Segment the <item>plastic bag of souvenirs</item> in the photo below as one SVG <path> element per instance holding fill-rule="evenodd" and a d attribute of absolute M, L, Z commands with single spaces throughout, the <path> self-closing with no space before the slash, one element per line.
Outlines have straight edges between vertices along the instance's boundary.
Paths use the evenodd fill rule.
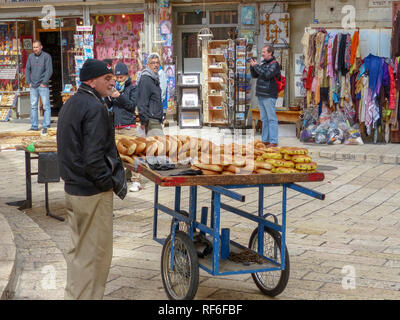
<path fill-rule="evenodd" d="M 319 117 L 319 123 L 322 124 L 328 122 L 330 122 L 332 120 L 332 116 L 331 113 L 326 105 L 323 105 L 322 108 L 322 112 Z"/>
<path fill-rule="evenodd" d="M 331 145 L 342 144 L 342 143 L 344 139 L 344 134 L 343 130 L 339 129 L 340 128 L 330 127 L 327 133 L 327 144 Z"/>
<path fill-rule="evenodd" d="M 328 131 L 330 127 L 330 122 L 324 122 L 318 126 L 316 130 L 315 139 L 315 143 L 320 144 L 325 144 L 327 143 L 328 135 Z"/>
<path fill-rule="evenodd" d="M 340 144 L 344 142 L 346 136 L 348 136 L 348 132 L 350 128 L 343 113 L 339 111 L 332 112 L 330 126 L 328 130 L 327 137 L 327 144 Z"/>
<path fill-rule="evenodd" d="M 300 136 L 300 141 L 303 142 L 310 143 L 314 142 L 314 138 L 315 138 L 318 120 L 318 108 L 316 107 L 310 107 L 312 108 L 308 108 L 304 109 L 302 128 Z"/>
<path fill-rule="evenodd" d="M 301 142 L 306 143 L 313 143 L 315 138 L 316 125 L 312 125 L 301 131 L 300 140 Z"/>
<path fill-rule="evenodd" d="M 344 144 L 349 145 L 364 145 L 363 141 L 361 137 L 360 129 L 358 124 L 354 124 L 349 130 L 347 136 L 346 136 Z"/>

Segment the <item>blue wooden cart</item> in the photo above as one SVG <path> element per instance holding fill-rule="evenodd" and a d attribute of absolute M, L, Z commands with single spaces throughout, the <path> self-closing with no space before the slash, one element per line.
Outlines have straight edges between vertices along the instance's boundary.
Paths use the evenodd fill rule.
<path fill-rule="evenodd" d="M 324 173 L 250 175 L 212 176 L 181 176 L 175 177 L 165 176 L 164 173 L 154 171 L 141 164 L 137 171 L 155 183 L 153 233 L 153 239 L 163 245 L 161 261 L 161 269 L 163 284 L 169 298 L 174 300 L 193 299 L 197 292 L 199 280 L 199 268 L 215 276 L 219 276 L 239 274 L 251 274 L 258 288 L 265 294 L 271 296 L 279 295 L 285 288 L 288 282 L 290 269 L 289 256 L 286 244 L 286 218 L 287 190 L 290 189 L 324 201 L 325 195 L 296 184 L 300 182 L 315 182 L 324 180 Z M 230 229 L 221 229 L 221 210 L 228 211 L 255 222 L 259 225 L 252 233 L 247 247 L 230 240 Z M 283 187 L 281 224 L 279 225 L 277 216 L 264 213 L 264 191 L 266 187 Z M 235 206 L 235 201 L 245 202 L 245 197 L 235 190 L 252 188 L 258 191 L 258 215 L 249 213 Z M 167 239 L 160 239 L 157 235 L 157 227 L 159 211 L 172 216 L 171 231 Z M 199 222 L 197 215 L 197 199 L 198 187 L 203 187 L 211 190 L 211 208 L 205 207 L 200 209 L 201 214 Z M 169 208 L 159 202 L 159 187 L 175 187 L 175 197 L 174 208 Z M 182 187 L 189 187 L 190 192 L 188 213 L 182 210 L 181 195 Z M 211 246 L 209 253 L 201 254 L 196 247 L 199 239 L 205 243 L 209 242 Z M 229 198 L 229 203 L 221 202 L 222 196 Z M 247 256 L 251 256 L 250 261 L 242 260 Z"/>

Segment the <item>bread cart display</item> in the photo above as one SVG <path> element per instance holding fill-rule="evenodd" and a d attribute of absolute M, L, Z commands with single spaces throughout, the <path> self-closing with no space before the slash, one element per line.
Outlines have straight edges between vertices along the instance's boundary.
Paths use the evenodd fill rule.
<path fill-rule="evenodd" d="M 200 268 L 214 276 L 220 276 L 240 274 L 250 274 L 258 288 L 265 294 L 273 297 L 283 292 L 289 280 L 290 266 L 288 250 L 286 244 L 286 213 L 288 188 L 323 201 L 326 196 L 296 183 L 324 181 L 324 174 L 316 171 L 316 164 L 311 162 L 307 149 L 294 148 L 266 149 L 258 141 L 245 146 L 233 145 L 216 146 L 208 140 L 208 148 L 205 147 L 205 140 L 183 136 L 133 139 L 128 143 L 127 138 L 117 137 L 117 144 L 122 152 L 122 146 L 131 151 L 131 156 L 121 154 L 123 159 L 127 162 L 126 167 L 143 175 L 155 183 L 153 230 L 153 239 L 163 245 L 161 260 L 161 272 L 163 284 L 168 298 L 175 300 L 194 299 L 198 288 Z M 251 234 L 247 246 L 231 240 L 230 229 L 221 228 L 224 210 L 257 223 L 257 226 Z M 264 212 L 264 190 L 269 187 L 282 187 L 282 211 L 280 224 L 277 216 Z M 156 150 L 156 144 L 169 160 L 174 157 L 178 161 L 186 158 L 182 155 L 197 155 L 190 169 L 172 169 L 167 171 L 154 166 L 153 158 L 162 157 Z M 252 214 L 236 207 L 235 202 L 245 202 L 245 196 L 238 192 L 242 189 L 253 189 L 258 192 L 258 215 Z M 171 228 L 166 240 L 158 237 L 158 217 L 160 212 L 172 216 Z M 175 187 L 174 208 L 169 208 L 159 202 L 159 187 Z M 197 198 L 199 186 L 211 191 L 211 206 L 201 208 L 198 218 Z M 190 195 L 188 212 L 181 207 L 181 195 L 183 187 L 188 187 Z M 140 146 L 141 153 L 135 154 L 134 149 Z M 234 149 L 242 151 L 235 157 Z M 221 200 L 222 196 L 228 198 L 227 203 Z M 229 161 L 225 155 L 234 154 Z M 180 145 L 180 149 L 175 147 L 174 142 Z M 150 157 L 143 152 L 147 151 L 151 153 Z M 184 148 L 188 143 L 191 148 Z"/>

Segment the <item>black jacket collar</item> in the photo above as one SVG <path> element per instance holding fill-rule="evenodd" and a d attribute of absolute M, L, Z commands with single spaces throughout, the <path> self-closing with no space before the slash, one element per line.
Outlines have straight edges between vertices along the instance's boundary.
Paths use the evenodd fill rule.
<path fill-rule="evenodd" d="M 82 83 L 78 90 L 79 91 L 87 93 L 88 91 L 96 95 L 100 100 L 102 99 L 99 93 L 94 89 L 90 87 L 90 86 L 83 83 Z"/>
<path fill-rule="evenodd" d="M 268 64 L 275 60 L 276 60 L 274 56 L 272 56 L 272 58 L 268 60 L 264 60 L 263 62 Z"/>

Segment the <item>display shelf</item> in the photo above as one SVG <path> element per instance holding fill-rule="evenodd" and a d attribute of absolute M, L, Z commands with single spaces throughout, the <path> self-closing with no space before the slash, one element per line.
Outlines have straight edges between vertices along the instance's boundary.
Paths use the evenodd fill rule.
<path fill-rule="evenodd" d="M 228 71 L 227 56 L 228 40 L 211 40 L 203 44 L 205 47 L 203 51 L 203 71 L 204 81 L 203 102 L 204 123 L 211 125 L 226 125 L 228 121 L 227 98 L 225 91 L 226 91 L 228 84 Z"/>
<path fill-rule="evenodd" d="M 179 125 L 181 129 L 186 128 L 202 128 L 202 104 L 201 95 L 200 74 L 185 74 L 179 76 L 179 84 L 177 85 L 178 95 L 178 114 Z M 184 83 L 188 78 L 197 79 L 194 83 Z"/>

